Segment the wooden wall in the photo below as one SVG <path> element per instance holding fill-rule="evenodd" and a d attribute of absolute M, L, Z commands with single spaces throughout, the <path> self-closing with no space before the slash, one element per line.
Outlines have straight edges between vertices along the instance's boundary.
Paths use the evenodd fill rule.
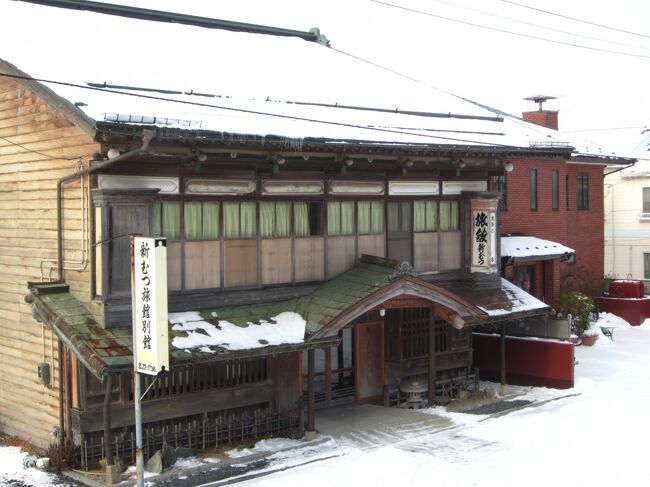
<path fill-rule="evenodd" d="M 50 436 L 53 427 L 58 424 L 58 377 L 56 339 L 53 348 L 55 370 L 51 374 L 55 381 L 52 387 L 43 386 L 37 380 L 37 363 L 51 361 L 50 332 L 35 321 L 23 297 L 28 293 L 27 281 L 39 281 L 50 276 L 56 278 L 56 213 L 56 187 L 58 179 L 75 171 L 81 156 L 85 164 L 99 148 L 86 133 L 77 128 L 36 94 L 25 89 L 9 78 L 0 78 L 0 432 L 24 438 L 43 448 L 54 439 Z M 64 214 L 65 260 L 78 263 L 79 271 L 66 270 L 65 277 L 76 296 L 85 301 L 90 298 L 90 267 L 82 265 L 82 211 L 79 182 L 73 182 L 65 188 Z"/>

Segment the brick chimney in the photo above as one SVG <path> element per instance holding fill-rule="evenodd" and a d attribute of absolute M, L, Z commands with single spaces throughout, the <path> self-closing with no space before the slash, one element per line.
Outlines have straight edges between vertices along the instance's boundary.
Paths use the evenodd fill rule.
<path fill-rule="evenodd" d="M 524 98 L 524 100 L 533 101 L 539 104 L 539 109 L 535 111 L 522 112 L 522 117 L 525 121 L 542 126 L 555 130 L 558 130 L 558 111 L 543 110 L 543 103 L 549 100 L 556 99 L 556 97 L 541 95 L 536 95 L 530 97 Z"/>

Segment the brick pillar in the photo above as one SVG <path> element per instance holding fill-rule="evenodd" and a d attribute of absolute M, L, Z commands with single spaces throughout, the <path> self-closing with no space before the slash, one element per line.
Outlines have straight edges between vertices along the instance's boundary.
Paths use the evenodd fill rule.
<path fill-rule="evenodd" d="M 555 130 L 558 130 L 558 111 L 536 110 L 538 111 L 523 112 L 522 117 L 525 121 L 542 126 Z"/>

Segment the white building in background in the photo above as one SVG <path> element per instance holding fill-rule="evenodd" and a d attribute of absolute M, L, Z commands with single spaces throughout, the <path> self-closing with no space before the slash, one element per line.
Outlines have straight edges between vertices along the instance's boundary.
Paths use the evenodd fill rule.
<path fill-rule="evenodd" d="M 639 159 L 635 165 L 618 171 L 614 168 L 605 172 L 611 172 L 605 179 L 604 189 L 605 195 L 604 205 L 605 215 L 605 277 L 618 278 L 645 279 L 650 280 L 650 129 L 644 129 L 642 140 L 633 151 L 632 156 Z"/>

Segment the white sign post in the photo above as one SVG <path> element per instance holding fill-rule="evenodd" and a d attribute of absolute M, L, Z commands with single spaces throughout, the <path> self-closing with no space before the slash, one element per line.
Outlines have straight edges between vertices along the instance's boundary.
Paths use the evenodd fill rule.
<path fill-rule="evenodd" d="M 135 422 L 136 432 L 136 451 L 137 485 L 140 487 L 144 486 L 144 464 L 142 448 L 141 400 L 141 374 L 157 376 L 169 370 L 168 335 L 167 270 L 166 238 L 131 237 L 133 342 Z"/>
<path fill-rule="evenodd" d="M 497 231 L 497 210 L 495 201 L 489 200 L 473 199 L 471 205 L 471 272 L 476 273 L 492 273 L 496 272 L 498 268 L 497 261 L 497 247 L 498 241 L 496 233 Z"/>

